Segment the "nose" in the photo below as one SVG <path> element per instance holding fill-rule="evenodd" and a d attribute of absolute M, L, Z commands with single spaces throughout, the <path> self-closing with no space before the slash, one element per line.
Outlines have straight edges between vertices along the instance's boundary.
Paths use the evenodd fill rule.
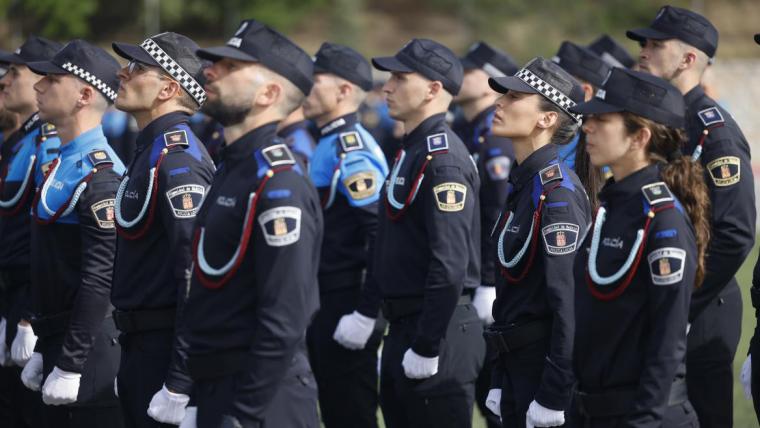
<path fill-rule="evenodd" d="M 211 65 L 203 69 L 203 74 L 207 81 L 210 82 L 214 80 L 216 76 L 215 67 L 215 65 Z"/>
<path fill-rule="evenodd" d="M 127 66 L 123 67 L 117 72 L 117 77 L 121 80 L 128 80 L 129 76 Z"/>

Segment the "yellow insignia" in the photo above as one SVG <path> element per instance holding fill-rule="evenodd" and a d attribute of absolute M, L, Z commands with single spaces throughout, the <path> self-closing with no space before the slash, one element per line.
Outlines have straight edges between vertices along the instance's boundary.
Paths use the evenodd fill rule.
<path fill-rule="evenodd" d="M 715 185 L 719 187 L 724 187 L 732 185 L 740 181 L 740 158 L 733 156 L 726 156 L 715 159 L 707 164 L 707 169 Z"/>
<path fill-rule="evenodd" d="M 344 186 L 348 191 L 352 199 L 357 200 L 365 199 L 375 194 L 376 190 L 376 182 L 374 174 L 371 172 L 360 172 L 350 176 L 343 181 Z"/>
<path fill-rule="evenodd" d="M 274 235 L 277 236 L 281 236 L 287 234 L 288 230 L 287 231 L 287 226 L 285 218 L 276 218 L 274 221 L 273 230 L 274 228 Z"/>
<path fill-rule="evenodd" d="M 668 275 L 671 273 L 671 269 L 670 264 L 668 258 L 661 258 L 659 261 L 659 274 L 662 275 Z"/>
<path fill-rule="evenodd" d="M 102 151 L 98 151 L 94 153 L 94 158 L 98 160 L 103 160 L 107 158 L 106 154 Z"/>
<path fill-rule="evenodd" d="M 193 201 L 192 197 L 190 193 L 185 193 L 182 197 L 182 201 L 183 209 L 188 210 L 193 208 Z"/>
<path fill-rule="evenodd" d="M 437 185 L 433 189 L 433 191 L 439 211 L 450 212 L 457 212 L 464 209 L 467 191 L 467 187 L 462 184 L 453 182 L 448 182 Z"/>

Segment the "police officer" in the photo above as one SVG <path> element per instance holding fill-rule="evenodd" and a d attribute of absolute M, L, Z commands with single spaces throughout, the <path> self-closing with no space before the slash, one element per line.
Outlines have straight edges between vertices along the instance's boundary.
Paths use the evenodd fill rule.
<path fill-rule="evenodd" d="M 279 126 L 278 137 L 284 140 L 286 144 L 297 158 L 301 162 L 308 167 L 314 152 L 316 145 L 315 138 L 312 134 L 314 125 L 310 120 L 306 119 L 303 106 L 301 106 L 283 120 Z"/>
<path fill-rule="evenodd" d="M 492 230 L 496 243 L 495 254 L 500 271 L 496 278 L 497 297 L 493 306 L 494 324 L 484 333 L 489 345 L 498 352 L 498 362 L 493 371 L 491 388 L 486 405 L 501 417 L 505 427 L 546 427 L 563 425 L 573 383 L 571 360 L 574 326 L 572 265 L 578 243 L 584 235 L 591 217 L 588 198 L 577 176 L 560 159 L 557 146 L 567 144 L 580 126 L 581 117 L 568 110 L 583 100 L 583 90 L 576 80 L 555 63 L 538 56 L 512 76 L 489 79 L 490 87 L 503 95 L 497 99 L 493 129 L 494 134 L 511 138 L 517 163 L 510 176 L 510 189 L 505 210 Z"/>
<path fill-rule="evenodd" d="M 187 364 L 195 384 L 193 398 L 197 405 L 197 416 L 189 412 L 182 425 L 202 428 L 263 427 L 318 427 L 316 387 L 306 354 L 306 330 L 319 305 L 317 274 L 323 223 L 321 209 L 317 193 L 289 148 L 275 136 L 278 123 L 299 106 L 312 87 L 313 64 L 309 55 L 281 34 L 253 20 L 245 20 L 224 46 L 199 50 L 198 55 L 215 63 L 205 71 L 208 102 L 204 110 L 223 125 L 227 143 L 219 169 L 196 221 L 193 254 L 195 264 L 181 330 L 181 343 L 187 345 Z"/>
<path fill-rule="evenodd" d="M 590 158 L 594 166 L 609 165 L 613 173 L 600 194 L 602 205 L 596 213 L 592 230 L 586 238 L 575 264 L 576 289 L 574 367 L 578 381 L 574 424 L 586 427 L 633 426 L 640 427 L 699 427 L 699 422 L 687 396 L 683 361 L 685 353 L 690 298 L 693 288 L 699 288 L 705 275 L 705 256 L 710 234 L 708 194 L 702 167 L 681 152 L 685 119 L 684 101 L 679 89 L 664 80 L 645 73 L 616 68 L 595 99 L 575 107 L 572 111 L 587 115 L 584 125 Z"/>
<path fill-rule="evenodd" d="M 642 45 L 637 68 L 667 80 L 684 94 L 686 105 L 686 129 L 689 142 L 683 146 L 684 153 L 703 165 L 712 205 L 711 217 L 712 231 L 704 283 L 693 295 L 689 317 L 691 324 L 687 354 L 687 371 L 689 395 L 699 416 L 701 427 L 724 427 L 732 425 L 733 405 L 733 384 L 732 363 L 740 337 L 742 305 L 740 293 L 734 276 L 752 247 L 754 239 L 756 215 L 754 185 L 749 146 L 738 126 L 729 113 L 706 95 L 700 85 L 703 74 L 714 57 L 718 42 L 718 30 L 704 17 L 689 10 L 665 6 L 658 13 L 650 27 L 628 31 L 627 36 Z"/>
<path fill-rule="evenodd" d="M 395 56 L 373 58 L 373 66 L 392 73 L 384 88 L 391 116 L 403 123 L 406 132 L 381 198 L 383 207 L 380 215 L 373 266 L 377 289 L 364 295 L 359 311 L 364 314 L 373 313 L 382 297 L 383 313 L 390 325 L 384 344 L 381 366 L 381 404 L 386 425 L 390 428 L 409 427 L 465 427 L 471 424 L 475 381 L 482 366 L 485 348 L 481 333 L 482 325 L 468 295 L 463 295 L 464 289 L 480 286 L 480 222 L 478 194 L 480 184 L 476 168 L 465 146 L 445 123 L 446 110 L 462 85 L 463 71 L 459 59 L 445 46 L 429 39 L 412 39 Z"/>
<path fill-rule="evenodd" d="M 124 166 L 107 143 L 100 124 L 104 113 L 116 97 L 118 62 L 102 49 L 82 40 L 74 40 L 61 49 L 50 61 L 28 62 L 26 66 L 34 72 L 46 76 L 34 85 L 41 119 L 56 125 L 61 143 L 60 153 L 39 182 L 32 206 L 31 246 L 33 329 L 39 338 L 33 356 L 20 375 L 26 386 L 35 391 L 42 387 L 43 415 L 46 427 L 81 427 L 122 426 L 118 403 L 111 388 L 120 350 L 115 340 L 115 328 L 110 317 L 108 297 L 113 266 L 115 234 L 113 219 L 114 198 Z"/>
<path fill-rule="evenodd" d="M 607 34 L 603 34 L 587 46 L 589 49 L 601 57 L 606 63 L 612 67 L 632 68 L 636 63 L 635 59 L 630 54 L 621 44 Z"/>
<path fill-rule="evenodd" d="M 384 325 L 376 322 L 378 312 L 363 314 L 356 310 L 365 281 L 374 281 L 374 276 L 368 268 L 369 249 L 375 238 L 380 190 L 389 170 L 383 152 L 373 138 L 358 122 L 357 110 L 372 85 L 371 65 L 361 54 L 346 46 L 324 42 L 314 58 L 314 85 L 303 105 L 304 114 L 319 127 L 320 138 L 310 165 L 310 178 L 320 194 L 325 225 L 319 272 L 320 309 L 308 332 L 309 355 L 318 385 L 321 415 L 326 427 L 377 427 L 378 384 L 377 367 L 377 353 Z"/>
<path fill-rule="evenodd" d="M 165 426 L 156 422 L 176 425 L 181 422 L 191 389 L 191 381 L 178 355 L 172 355 L 176 317 L 185 293 L 188 272 L 191 263 L 190 250 L 194 220 L 213 177 L 214 166 L 203 145 L 192 132 L 188 124 L 190 116 L 205 102 L 206 94 L 199 82 L 203 67 L 202 61 L 194 53 L 199 47 L 190 39 L 180 34 L 168 32 L 147 38 L 139 46 L 113 42 L 114 51 L 131 62 L 119 71 L 120 87 L 116 107 L 133 115 L 138 123 L 137 152 L 119 189 L 114 208 L 118 239 L 111 300 L 115 308 L 114 320 L 121 333 L 122 354 L 117 387 L 127 427 L 148 427 Z"/>

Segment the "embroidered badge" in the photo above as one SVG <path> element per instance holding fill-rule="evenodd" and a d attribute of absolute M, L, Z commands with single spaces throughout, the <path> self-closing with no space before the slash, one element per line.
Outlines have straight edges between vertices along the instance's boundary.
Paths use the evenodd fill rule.
<path fill-rule="evenodd" d="M 165 146 L 169 147 L 177 145 L 189 145 L 188 140 L 187 134 L 186 134 L 185 130 L 174 130 L 176 131 L 171 131 L 164 134 Z"/>
<path fill-rule="evenodd" d="M 652 281 L 654 285 L 668 285 L 677 283 L 682 280 L 684 268 L 686 252 L 682 249 L 670 247 L 656 249 L 650 253 L 647 258 L 650 270 Z"/>
<path fill-rule="evenodd" d="M 457 212 L 464 209 L 467 191 L 467 187 L 462 184 L 453 182 L 446 182 L 433 187 L 434 194 L 437 204 L 439 210 L 446 212 Z"/>
<path fill-rule="evenodd" d="M 564 178 L 563 177 L 559 164 L 553 164 L 543 169 L 539 172 L 542 186 L 549 182 Z"/>
<path fill-rule="evenodd" d="M 113 163 L 113 162 L 107 152 L 103 150 L 97 150 L 86 154 L 91 164 L 94 166 L 105 163 Z"/>
<path fill-rule="evenodd" d="M 448 141 L 446 133 L 441 133 L 437 134 L 434 134 L 427 137 L 427 144 L 428 152 L 430 153 L 439 151 L 448 150 Z"/>
<path fill-rule="evenodd" d="M 40 131 L 40 135 L 43 139 L 43 140 L 57 135 L 57 131 L 56 127 L 52 124 L 48 123 L 45 123 L 41 126 Z"/>
<path fill-rule="evenodd" d="M 295 158 L 285 144 L 277 144 L 265 148 L 262 150 L 262 154 L 271 167 L 275 167 L 281 165 L 295 164 Z"/>
<path fill-rule="evenodd" d="M 97 223 L 99 228 L 104 229 L 114 229 L 114 213 L 115 199 L 105 199 L 92 204 L 90 208 Z"/>
<path fill-rule="evenodd" d="M 650 205 L 654 205 L 663 202 L 673 201 L 673 197 L 670 191 L 667 186 L 664 182 L 656 182 L 643 186 L 641 190 L 644 196 Z"/>
<path fill-rule="evenodd" d="M 498 156 L 488 160 L 486 163 L 486 169 L 489 176 L 492 181 L 500 181 L 508 178 L 510 170 L 511 162 L 510 158 L 506 156 Z"/>
<path fill-rule="evenodd" d="M 553 223 L 542 228 L 542 233 L 547 253 L 553 255 L 562 255 L 569 254 L 575 251 L 577 244 L 580 226 L 569 223 Z"/>
<path fill-rule="evenodd" d="M 730 156 L 724 156 L 716 159 L 708 163 L 706 167 L 715 185 L 719 187 L 724 187 L 732 185 L 740 181 L 740 160 L 738 157 Z"/>
<path fill-rule="evenodd" d="M 340 133 L 339 138 L 340 142 L 343 152 L 348 152 L 361 149 L 363 147 L 363 143 L 360 137 L 358 132 L 353 131 L 353 132 Z"/>
<path fill-rule="evenodd" d="M 175 187 L 169 190 L 165 193 L 172 210 L 174 217 L 179 219 L 195 217 L 199 209 L 205 194 L 205 189 L 203 185 L 190 184 Z"/>
<path fill-rule="evenodd" d="M 278 247 L 290 245 L 298 241 L 300 237 L 301 209 L 296 207 L 288 206 L 283 206 L 270 209 L 261 213 L 258 218 L 266 243 L 270 246 Z"/>
<path fill-rule="evenodd" d="M 706 109 L 705 109 L 698 112 L 698 115 L 705 127 L 724 122 L 724 119 L 721 113 L 717 107 L 711 107 Z"/>
<path fill-rule="evenodd" d="M 370 172 L 360 172 L 350 176 L 342 182 L 348 191 L 352 199 L 357 200 L 365 199 L 375 194 L 376 190 L 376 182 L 374 173 Z"/>

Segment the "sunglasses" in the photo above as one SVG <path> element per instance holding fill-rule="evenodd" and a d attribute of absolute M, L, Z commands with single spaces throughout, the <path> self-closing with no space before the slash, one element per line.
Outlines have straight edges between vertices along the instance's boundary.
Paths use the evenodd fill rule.
<path fill-rule="evenodd" d="M 158 68 L 156 67 L 152 67 L 135 60 L 130 60 L 127 66 L 127 73 L 131 76 L 137 73 L 143 73 L 153 68 Z M 172 78 L 157 70 L 156 71 L 156 75 L 161 79 L 172 80 Z"/>

